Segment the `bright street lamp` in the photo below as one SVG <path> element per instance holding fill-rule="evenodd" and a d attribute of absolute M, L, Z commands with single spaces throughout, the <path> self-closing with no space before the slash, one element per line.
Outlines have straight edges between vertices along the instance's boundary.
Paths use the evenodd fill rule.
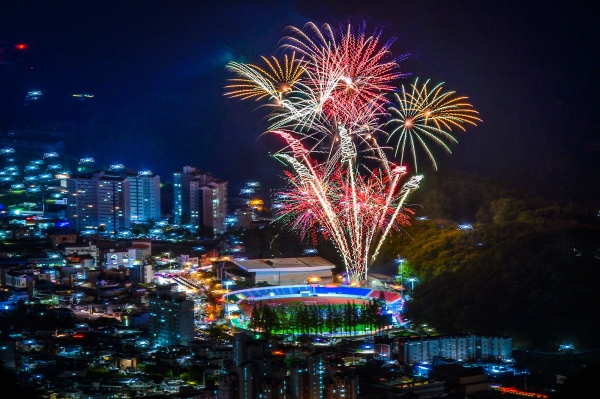
<path fill-rule="evenodd" d="M 403 285 L 403 263 L 407 260 L 401 257 L 399 255 L 398 258 L 394 261 L 398 264 L 400 264 L 400 285 L 404 286 Z"/>
<path fill-rule="evenodd" d="M 415 282 L 419 282 L 419 279 L 415 277 L 410 277 L 406 280 L 411 283 L 411 296 L 414 291 L 414 284 Z"/>

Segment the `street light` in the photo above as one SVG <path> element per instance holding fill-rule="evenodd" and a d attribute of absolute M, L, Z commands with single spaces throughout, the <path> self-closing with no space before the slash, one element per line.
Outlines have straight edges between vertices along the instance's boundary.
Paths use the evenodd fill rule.
<path fill-rule="evenodd" d="M 399 256 L 398 257 L 398 258 L 394 261 L 398 264 L 400 264 L 400 285 L 403 286 L 403 263 L 407 260 Z"/>
<path fill-rule="evenodd" d="M 419 279 L 415 277 L 410 277 L 406 280 L 411 283 L 411 296 L 414 291 L 414 284 L 415 282 L 419 282 Z"/>
<path fill-rule="evenodd" d="M 226 281 L 224 281 L 223 284 L 224 285 L 226 286 L 226 293 L 230 292 L 229 291 L 229 286 L 234 285 L 235 285 L 235 282 L 230 280 Z"/>

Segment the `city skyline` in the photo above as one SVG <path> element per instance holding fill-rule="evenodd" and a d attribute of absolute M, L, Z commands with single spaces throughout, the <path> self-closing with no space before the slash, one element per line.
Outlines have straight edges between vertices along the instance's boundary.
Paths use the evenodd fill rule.
<path fill-rule="evenodd" d="M 229 3 L 201 7 L 182 2 L 171 6 L 90 2 L 85 10 L 72 3 L 46 5 L 29 1 L 2 6 L 0 36 L 3 48 L 21 43 L 28 45 L 19 56 L 26 70 L 15 72 L 12 49 L 4 51 L 0 120 L 2 133 L 21 124 L 43 122 L 40 115 L 77 116 L 70 130 L 79 140 L 66 146 L 69 154 L 80 157 L 93 156 L 102 164 L 122 163 L 137 170 L 150 169 L 165 177 L 184 164 L 194 164 L 229 181 L 232 187 L 242 186 L 244 181 L 262 179 L 269 188 L 279 184 L 280 166 L 266 155 L 274 149 L 258 135 L 267 129 L 258 118 L 247 118 L 257 105 L 225 100 L 223 87 L 227 77 L 225 66 L 228 61 L 256 61 L 258 56 L 271 54 L 287 25 L 301 26 L 311 19 L 318 25 L 366 18 L 369 23 L 386 25 L 391 36 L 398 36 L 395 53 L 411 55 L 401 65 L 402 73 L 413 74 L 400 82 L 406 86 L 417 77 L 430 77 L 437 82 L 448 81 L 448 89 L 468 94 L 484 121 L 475 132 L 462 135 L 452 157 L 436 151 L 436 159 L 444 168 L 493 177 L 531 189 L 536 194 L 594 203 L 598 192 L 586 183 L 598 177 L 598 141 L 591 111 L 598 102 L 598 93 L 583 78 L 597 68 L 598 62 L 588 50 L 596 29 L 586 8 L 572 8 L 561 2 L 506 3 L 452 2 L 366 3 L 325 1 L 310 5 L 297 1 L 261 4 L 257 2 Z M 27 91 L 42 90 L 47 107 L 22 106 Z M 26 78 L 20 81 L 4 79 L 15 75 Z M 239 160 L 244 160 L 241 174 Z"/>

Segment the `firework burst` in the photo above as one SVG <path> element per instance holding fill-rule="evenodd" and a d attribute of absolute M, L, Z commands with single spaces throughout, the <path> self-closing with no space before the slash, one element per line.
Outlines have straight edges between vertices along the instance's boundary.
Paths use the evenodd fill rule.
<path fill-rule="evenodd" d="M 451 130 L 479 121 L 475 110 L 453 92 L 443 92 L 440 84 L 429 90 L 426 83 L 420 87 L 415 82 L 410 93 L 403 88 L 397 94 L 394 81 L 404 76 L 398 68 L 403 56 L 392 58 L 390 50 L 393 40 L 383 41 L 381 28 L 368 33 L 364 23 L 355 28 L 350 24 L 336 28 L 326 24 L 320 28 L 310 22 L 302 29 L 290 28 L 281 50 L 290 52 L 281 63 L 275 58 L 262 57 L 267 66 L 263 68 L 250 64 L 230 63 L 227 67 L 237 75 L 227 87 L 226 96 L 245 99 L 267 99 L 269 131 L 284 139 L 286 145 L 274 156 L 292 169 L 287 173 L 288 187 L 276 196 L 276 220 L 312 238 L 318 233 L 335 244 L 352 280 L 366 280 L 368 266 L 374 262 L 386 238 L 394 231 L 406 226 L 412 213 L 406 206 L 408 195 L 418 188 L 422 176 L 413 176 L 402 182 L 407 173 L 407 169 L 388 160 L 389 151 L 402 160 L 408 147 L 416 164 L 416 145 L 422 146 L 437 169 L 436 161 L 425 142 L 432 141 L 449 151 L 447 141 L 456 141 Z M 397 105 L 393 106 L 387 96 L 392 93 Z M 387 125 L 395 128 L 388 134 L 384 129 Z M 388 143 L 394 139 L 397 145 L 388 148 Z M 390 115 L 394 117 L 386 123 L 382 122 Z M 384 144 L 380 146 L 380 139 L 388 137 Z M 377 163 L 375 167 L 366 167 L 373 162 Z"/>
<path fill-rule="evenodd" d="M 458 142 L 452 134 L 452 129 L 457 128 L 465 132 L 464 124 L 474 125 L 482 120 L 477 117 L 478 112 L 466 101 L 468 97 L 457 97 L 454 92 L 443 92 L 442 82 L 430 90 L 427 86 L 429 81 L 425 82 L 420 88 L 416 80 L 409 94 L 402 85 L 401 93 L 393 93 L 398 106 L 388 108 L 392 118 L 388 123 L 392 126 L 396 126 L 389 135 L 388 142 L 392 139 L 397 139 L 396 156 L 399 152 L 401 162 L 403 162 L 405 151 L 409 148 L 417 171 L 417 161 L 416 146 L 421 147 L 429 158 L 433 166 L 437 171 L 437 164 L 433 155 L 426 142 L 430 141 L 442 147 L 449 153 L 452 153 L 446 142 Z"/>
<path fill-rule="evenodd" d="M 226 95 L 232 98 L 239 98 L 244 99 L 255 98 L 257 101 L 266 97 L 275 99 L 279 102 L 283 101 L 284 96 L 292 91 L 305 70 L 304 68 L 305 64 L 302 58 L 298 60 L 293 52 L 291 56 L 285 55 L 282 63 L 274 56 L 270 59 L 266 57 L 261 57 L 267 66 L 265 68 L 250 64 L 245 64 L 234 62 L 228 63 L 228 69 L 237 74 L 238 78 L 230 79 L 231 84 L 226 86 L 227 91 Z"/>

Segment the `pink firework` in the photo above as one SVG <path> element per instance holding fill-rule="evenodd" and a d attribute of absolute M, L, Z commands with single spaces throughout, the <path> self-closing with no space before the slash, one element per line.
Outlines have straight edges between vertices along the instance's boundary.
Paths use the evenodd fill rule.
<path fill-rule="evenodd" d="M 337 109 L 346 105 L 358 102 L 361 109 L 367 106 L 378 108 L 388 102 L 384 95 L 395 90 L 394 81 L 404 75 L 400 72 L 398 62 L 407 57 L 391 58 L 390 49 L 395 39 L 381 42 L 382 29 L 375 29 L 372 34 L 367 33 L 365 22 L 355 29 L 351 24 L 340 26 L 337 30 L 326 24 L 320 29 L 312 23 L 308 23 L 302 31 L 296 28 L 290 28 L 291 33 L 282 47 L 293 49 L 307 56 L 309 61 L 306 67 L 310 74 L 309 84 L 316 86 L 315 80 L 328 80 L 333 78 L 337 80 L 336 88 L 331 94 L 331 106 Z"/>

